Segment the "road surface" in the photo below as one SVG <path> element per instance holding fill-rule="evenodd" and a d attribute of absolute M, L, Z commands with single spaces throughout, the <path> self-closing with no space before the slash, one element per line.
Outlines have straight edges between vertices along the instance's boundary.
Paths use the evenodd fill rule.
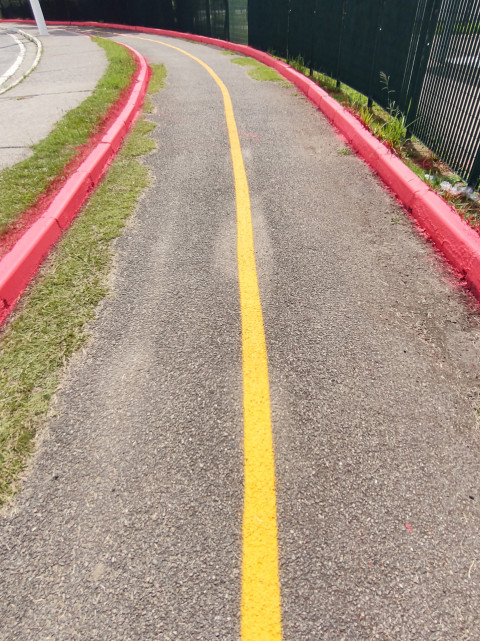
<path fill-rule="evenodd" d="M 157 151 L 145 159 L 155 177 L 118 246 L 113 295 L 100 308 L 89 347 L 70 364 L 59 391 L 55 409 L 15 508 L 3 516 L 0 561 L 1 640 L 277 641 L 371 641 L 477 641 L 480 637 L 480 447 L 479 424 L 480 323 L 477 304 L 466 294 L 396 202 L 313 106 L 286 83 L 259 82 L 215 48 L 167 38 L 112 36 L 138 49 L 151 61 L 167 65 L 167 86 L 154 97 Z M 254 476 L 268 511 L 276 497 L 277 531 L 257 513 L 253 547 L 264 551 L 269 574 L 249 572 L 244 517 L 244 476 Z M 266 407 L 261 348 L 251 344 L 265 335 L 276 488 L 270 488 L 268 435 L 261 437 L 262 451 L 249 446 L 244 461 L 244 431 L 249 413 Z M 215 72 L 230 97 L 241 148 L 232 154 L 232 123 L 219 84 L 199 60 Z M 241 172 L 242 160 L 249 188 L 256 264 L 248 253 L 248 210 Z M 244 385 L 250 381 L 258 395 L 244 403 Z M 275 595 L 275 553 L 278 548 L 279 602 Z M 256 281 L 263 316 L 259 319 L 255 305 Z M 248 602 L 250 594 L 265 595 L 258 603 Z M 260 360 L 248 361 L 251 349 Z"/>

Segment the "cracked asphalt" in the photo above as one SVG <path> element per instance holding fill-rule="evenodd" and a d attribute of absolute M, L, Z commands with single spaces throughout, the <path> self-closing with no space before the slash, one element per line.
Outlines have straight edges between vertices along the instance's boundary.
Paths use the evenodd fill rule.
<path fill-rule="evenodd" d="M 268 352 L 276 470 L 283 633 L 284 641 L 477 641 L 480 637 L 480 436 L 477 410 L 480 406 L 480 318 L 478 304 L 466 294 L 399 205 L 310 103 L 284 83 L 258 82 L 216 48 L 160 37 L 207 62 L 223 80 L 231 95 L 250 187 L 258 274 Z M 0 638 L 4 641 L 200 641 L 239 640 L 243 485 L 241 336 L 236 253 L 235 197 L 227 132 L 220 92 L 209 75 L 190 58 L 150 41 L 114 36 L 168 69 L 166 87 L 154 96 L 157 150 L 144 160 L 155 177 L 118 245 L 112 295 L 99 309 L 90 343 L 69 365 L 56 398 L 55 407 L 14 507 L 2 515 L 0 545 Z"/>

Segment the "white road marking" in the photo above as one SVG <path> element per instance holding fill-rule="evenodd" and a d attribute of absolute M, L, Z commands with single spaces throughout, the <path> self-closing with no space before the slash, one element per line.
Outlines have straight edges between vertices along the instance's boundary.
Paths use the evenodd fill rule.
<path fill-rule="evenodd" d="M 25 55 L 26 50 L 24 44 L 18 39 L 16 35 L 6 32 L 6 36 L 7 35 L 14 39 L 16 43 L 20 48 L 20 52 L 15 61 L 5 73 L 0 78 L 0 86 L 4 84 L 18 69 L 22 63 Z"/>
<path fill-rule="evenodd" d="M 30 68 L 19 78 L 13 83 L 7 87 L 0 89 L 0 95 L 11 89 L 16 86 L 26 78 L 37 66 L 40 60 L 41 56 L 43 52 L 43 46 L 40 40 L 30 34 L 29 33 L 19 29 L 16 31 L 21 34 L 26 38 L 33 42 L 37 48 L 37 53 L 34 61 Z M 20 43 L 24 49 L 25 54 L 25 49 L 24 44 Z M 2 82 L 0 82 L 1 87 Z"/>

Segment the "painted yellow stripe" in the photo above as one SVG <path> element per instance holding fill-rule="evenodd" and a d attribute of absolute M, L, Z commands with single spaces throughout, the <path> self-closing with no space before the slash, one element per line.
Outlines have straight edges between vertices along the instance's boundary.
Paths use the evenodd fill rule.
<path fill-rule="evenodd" d="M 278 540 L 276 512 L 275 479 L 267 355 L 256 267 L 249 191 L 242 153 L 230 95 L 224 84 L 214 71 L 204 62 L 182 49 L 155 39 L 132 36 L 126 36 L 154 42 L 178 51 L 194 60 L 208 72 L 220 89 L 223 97 L 226 121 L 230 143 L 236 196 L 237 218 L 237 252 L 242 328 L 244 411 L 244 500 L 241 623 L 241 641 L 282 641 L 279 575 L 278 566 Z"/>

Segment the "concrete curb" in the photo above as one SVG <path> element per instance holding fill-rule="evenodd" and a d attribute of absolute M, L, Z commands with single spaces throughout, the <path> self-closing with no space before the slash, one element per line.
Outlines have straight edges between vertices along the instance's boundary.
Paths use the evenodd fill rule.
<path fill-rule="evenodd" d="M 137 61 L 136 77 L 129 95 L 121 99 L 120 103 L 124 105 L 120 113 L 104 133 L 100 141 L 88 156 L 62 187 L 41 217 L 28 229 L 14 246 L 0 261 L 0 326 L 12 310 L 24 290 L 55 243 L 71 223 L 89 195 L 98 184 L 117 152 L 123 140 L 136 118 L 143 103 L 150 76 L 150 70 L 144 57 L 130 47 L 123 45 L 133 53 Z"/>
<path fill-rule="evenodd" d="M 249 56 L 274 69 L 286 79 L 294 84 L 334 125 L 358 154 L 362 157 L 396 196 L 437 248 L 449 262 L 474 295 L 480 300 L 480 237 L 444 200 L 433 191 L 366 129 L 362 125 L 358 120 L 311 80 L 284 63 L 263 52 L 246 45 L 242 45 L 204 36 L 167 30 L 109 23 L 85 22 L 80 23 L 50 22 L 49 24 L 66 25 L 117 29 L 185 39 L 216 46 Z"/>
<path fill-rule="evenodd" d="M 87 22 L 70 22 L 50 21 L 50 25 L 79 26 L 117 29 L 185 39 L 216 46 L 249 56 L 274 69 L 281 75 L 296 86 L 333 124 L 355 150 L 381 178 L 419 225 L 438 249 L 450 263 L 475 296 L 480 300 L 480 236 L 459 217 L 455 210 L 433 191 L 380 142 L 362 126 L 358 120 L 311 80 L 284 63 L 263 52 L 251 47 L 204 36 L 167 30 L 109 23 Z"/>

